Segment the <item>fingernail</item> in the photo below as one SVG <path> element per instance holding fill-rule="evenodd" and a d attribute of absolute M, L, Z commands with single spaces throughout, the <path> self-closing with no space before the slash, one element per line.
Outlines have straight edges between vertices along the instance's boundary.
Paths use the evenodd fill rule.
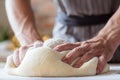
<path fill-rule="evenodd" d="M 66 61 L 65 57 L 64 59 L 63 57 L 62 61 Z"/>
<path fill-rule="evenodd" d="M 55 47 L 54 50 L 59 51 L 59 48 L 57 47 Z"/>
<path fill-rule="evenodd" d="M 70 62 L 67 58 L 63 58 L 62 61 L 68 64 L 70 64 Z"/>
<path fill-rule="evenodd" d="M 56 50 L 59 48 L 55 47 L 52 49 Z"/>
<path fill-rule="evenodd" d="M 64 62 L 68 64 L 68 61 L 66 60 L 61 60 Z"/>
<path fill-rule="evenodd" d="M 78 65 L 73 65 L 73 67 L 78 68 L 80 66 Z"/>
<path fill-rule="evenodd" d="M 66 57 L 64 57 L 63 56 L 62 61 L 67 61 Z"/>

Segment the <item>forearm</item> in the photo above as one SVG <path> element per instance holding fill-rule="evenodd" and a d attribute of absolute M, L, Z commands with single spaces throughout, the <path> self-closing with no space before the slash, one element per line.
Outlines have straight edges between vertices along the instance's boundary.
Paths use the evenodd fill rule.
<path fill-rule="evenodd" d="M 40 40 L 40 37 L 36 29 L 36 27 L 34 17 L 31 6 L 30 5 L 30 0 L 6 0 L 6 9 L 9 21 L 13 30 L 21 45 L 25 45 L 30 44 L 36 41 L 36 40 Z"/>
<path fill-rule="evenodd" d="M 105 38 L 107 42 L 108 40 L 108 45 L 109 43 L 112 48 L 117 48 L 120 44 L 120 6 L 119 8 L 116 12 L 109 20 L 103 29 L 99 32 L 98 36 L 100 36 L 104 37 L 104 40 Z"/>

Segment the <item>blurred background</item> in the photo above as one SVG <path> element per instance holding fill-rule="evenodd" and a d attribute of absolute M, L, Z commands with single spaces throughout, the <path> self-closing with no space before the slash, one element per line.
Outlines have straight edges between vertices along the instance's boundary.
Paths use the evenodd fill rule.
<path fill-rule="evenodd" d="M 56 13 L 56 10 L 53 0 L 31 0 L 31 4 L 33 9 L 33 11 L 35 15 L 36 24 L 38 29 L 37 29 L 41 36 L 42 36 L 43 40 L 45 40 L 51 37 L 52 37 L 52 30 L 54 25 Z M 11 29 L 9 22 L 7 18 L 7 17 L 5 9 L 5 0 L 0 0 L 0 62 L 4 62 L 6 61 L 6 57 L 12 53 L 13 53 L 14 50 L 19 47 L 19 44 Z"/>

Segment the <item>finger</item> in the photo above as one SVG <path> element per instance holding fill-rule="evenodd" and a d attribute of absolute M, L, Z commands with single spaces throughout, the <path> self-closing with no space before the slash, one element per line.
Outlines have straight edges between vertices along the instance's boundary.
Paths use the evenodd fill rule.
<path fill-rule="evenodd" d="M 82 56 L 79 60 L 74 63 L 73 67 L 79 68 L 80 67 L 86 62 L 93 58 L 94 55 L 90 53 L 93 51 L 91 51 Z"/>
<path fill-rule="evenodd" d="M 23 46 L 19 48 L 19 57 L 21 63 L 25 55 L 27 50 L 29 47 L 27 46 Z"/>
<path fill-rule="evenodd" d="M 40 41 L 37 41 L 33 44 L 34 48 L 40 47 L 44 44 Z"/>
<path fill-rule="evenodd" d="M 14 52 L 13 57 L 13 61 L 16 66 L 19 66 L 20 64 L 19 53 L 19 49 L 16 49 Z"/>
<path fill-rule="evenodd" d="M 69 64 L 71 64 L 76 58 L 81 56 L 88 51 L 89 47 L 88 49 L 88 45 L 84 45 L 86 46 L 79 46 L 75 48 L 66 55 L 63 59 L 63 61 Z"/>
<path fill-rule="evenodd" d="M 98 60 L 97 73 L 98 74 L 102 72 L 104 68 L 107 63 L 106 58 L 105 60 L 104 56 L 100 56 Z"/>
<path fill-rule="evenodd" d="M 79 42 L 75 43 L 66 43 L 59 45 L 54 48 L 56 51 L 61 51 L 70 50 L 78 46 L 80 46 L 81 43 Z"/>

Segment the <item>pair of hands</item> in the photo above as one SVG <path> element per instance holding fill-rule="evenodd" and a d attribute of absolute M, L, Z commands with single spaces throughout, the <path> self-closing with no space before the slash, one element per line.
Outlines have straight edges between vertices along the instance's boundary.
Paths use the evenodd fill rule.
<path fill-rule="evenodd" d="M 102 38 L 94 37 L 96 38 L 93 38 L 89 40 L 81 42 L 71 43 L 66 43 L 56 46 L 54 49 L 58 51 L 71 50 L 66 56 L 64 56 L 62 60 L 64 60 L 62 61 L 68 64 L 71 64 L 76 58 L 81 57 L 81 58 L 76 61 L 73 66 L 74 67 L 78 68 L 79 67 L 84 63 L 88 61 L 92 58 L 97 56 L 99 59 L 98 65 L 97 68 L 97 73 L 101 73 L 106 63 L 110 60 L 111 60 L 112 56 L 113 56 L 114 50 L 112 49 L 111 48 L 107 42 L 108 41 L 106 41 Z M 16 66 L 19 66 L 23 59 L 25 55 L 27 50 L 31 48 L 35 48 L 41 46 L 42 44 L 41 42 L 37 42 L 31 45 L 25 46 L 23 46 L 18 49 L 14 51 L 13 60 Z"/>

